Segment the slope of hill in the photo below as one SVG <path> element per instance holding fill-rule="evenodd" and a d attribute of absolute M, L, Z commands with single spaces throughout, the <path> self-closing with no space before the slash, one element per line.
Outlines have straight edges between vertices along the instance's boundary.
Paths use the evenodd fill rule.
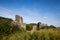
<path fill-rule="evenodd" d="M 3 35 L 8 35 L 19 29 L 17 25 L 15 25 L 11 26 L 11 24 L 13 20 L 8 18 L 0 17 L 0 34 Z"/>
<path fill-rule="evenodd" d="M 8 18 L 0 17 L 0 40 L 60 40 L 60 29 L 55 29 L 57 28 L 53 29 L 52 28 L 46 29 L 42 29 L 34 31 L 30 31 L 28 32 L 21 29 L 23 28 L 19 29 L 17 25 L 15 25 L 11 26 L 11 22 L 14 20 Z M 27 28 L 29 29 L 32 25 L 37 25 L 35 24 L 27 24 Z M 28 26 L 29 26 L 29 27 L 28 28 Z"/>

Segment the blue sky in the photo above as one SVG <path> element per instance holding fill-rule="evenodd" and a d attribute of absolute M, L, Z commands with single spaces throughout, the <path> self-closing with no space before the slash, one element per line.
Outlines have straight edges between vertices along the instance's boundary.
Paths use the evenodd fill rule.
<path fill-rule="evenodd" d="M 34 23 L 41 22 L 46 24 L 51 25 L 51 24 L 56 26 L 60 26 L 60 0 L 0 0 L 0 16 L 10 18 L 15 19 L 15 15 L 17 14 L 23 17 L 25 23 Z"/>

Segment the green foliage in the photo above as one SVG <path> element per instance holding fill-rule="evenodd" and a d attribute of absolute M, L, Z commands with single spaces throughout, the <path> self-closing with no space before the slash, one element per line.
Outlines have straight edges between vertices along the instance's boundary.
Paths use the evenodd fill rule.
<path fill-rule="evenodd" d="M 58 29 L 59 30 L 55 29 L 42 29 L 38 31 L 34 31 L 31 35 L 31 36 L 30 40 L 60 40 L 60 30 Z"/>
<path fill-rule="evenodd" d="M 0 40 L 60 40 L 60 29 L 56 29 L 55 26 L 52 25 L 43 27 L 42 29 L 34 31 L 26 31 L 22 28 L 18 28 L 20 27 L 17 25 L 15 25 L 11 26 L 11 22 L 14 20 L 11 19 L 0 17 Z M 37 25 L 35 24 L 27 24 L 27 30 L 31 30 L 33 25 Z M 31 28 L 30 29 L 30 27 L 31 27 Z"/>
<path fill-rule="evenodd" d="M 33 27 L 33 25 L 37 25 L 34 23 L 29 23 L 31 24 L 26 24 L 26 30 L 27 30 L 31 31 Z"/>
<path fill-rule="evenodd" d="M 38 31 L 34 31 L 24 32 L 25 31 L 19 32 L 21 31 L 16 32 L 13 34 L 11 34 L 7 36 L 2 36 L 4 35 L 1 36 L 2 40 L 60 40 L 60 29 L 42 29 Z"/>
<path fill-rule="evenodd" d="M 38 25 L 42 23 L 39 22 L 38 24 L 34 23 L 27 24 L 26 26 L 26 30 L 31 31 L 33 27 L 33 25 L 36 25 L 38 27 L 36 28 L 37 30 L 44 29 L 50 29 L 51 28 L 55 29 L 57 28 L 53 25 L 47 26 L 49 25 L 46 25 L 41 27 Z"/>
<path fill-rule="evenodd" d="M 9 33 L 11 26 L 10 24 L 12 20 L 7 18 L 0 17 L 0 34 L 2 34 Z"/>
<path fill-rule="evenodd" d="M 38 22 L 37 25 L 37 30 L 40 30 L 40 26 L 41 22 Z"/>
<path fill-rule="evenodd" d="M 49 28 L 57 28 L 55 26 L 51 25 L 50 24 Z"/>
<path fill-rule="evenodd" d="M 17 25 L 13 26 L 11 26 L 11 22 L 14 21 L 12 19 L 4 18 L 5 17 L 0 17 L 0 35 L 8 35 L 14 32 L 19 29 Z"/>

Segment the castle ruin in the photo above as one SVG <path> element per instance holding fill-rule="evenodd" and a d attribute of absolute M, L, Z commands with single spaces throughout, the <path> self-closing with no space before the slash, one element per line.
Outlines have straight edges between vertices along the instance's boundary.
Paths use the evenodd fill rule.
<path fill-rule="evenodd" d="M 15 26 L 16 24 L 20 27 L 18 28 L 22 28 L 26 30 L 26 25 L 27 24 L 23 23 L 23 18 L 21 16 L 17 15 L 15 17 L 15 21 L 12 22 Z M 48 26 L 45 24 L 40 23 L 42 22 L 38 22 L 37 24 L 32 26 L 32 30 L 34 31 L 38 29 L 39 31 L 39 29 L 45 27 L 43 26 Z"/>
<path fill-rule="evenodd" d="M 23 18 L 21 16 L 17 15 L 15 17 L 15 22 L 21 27 L 25 29 L 26 29 L 26 25 L 27 24 L 23 23 Z"/>

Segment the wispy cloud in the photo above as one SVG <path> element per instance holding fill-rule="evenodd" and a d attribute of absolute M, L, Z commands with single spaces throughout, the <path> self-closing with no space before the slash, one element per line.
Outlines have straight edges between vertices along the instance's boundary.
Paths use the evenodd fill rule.
<path fill-rule="evenodd" d="M 12 10 L 6 8 L 0 7 L 0 16 L 6 17 L 9 18 L 15 19 L 15 15 L 18 14 L 18 15 L 23 16 L 24 20 L 24 22 L 28 23 L 33 22 L 37 22 L 37 21 L 39 17 L 38 14 L 39 16 L 38 12 L 34 11 L 24 8 L 22 8 L 16 11 L 12 11 Z M 20 10 L 20 11 L 19 12 L 19 10 Z M 18 11 L 18 12 L 17 13 L 17 11 Z"/>
<path fill-rule="evenodd" d="M 49 17 L 44 17 L 42 18 L 47 19 Z"/>
<path fill-rule="evenodd" d="M 24 12 L 25 16 L 23 17 L 25 22 L 28 23 L 32 22 L 35 23 L 39 22 L 40 20 L 41 19 L 42 19 L 41 15 L 39 14 L 38 10 L 34 11 L 35 10 L 31 10 L 24 8 L 22 8 L 22 12 L 20 13 Z"/>
<path fill-rule="evenodd" d="M 11 10 L 6 8 L 0 7 L 0 16 L 7 17 L 8 18 L 12 18 L 14 21 L 15 17 L 16 13 L 17 14 L 23 17 L 25 23 L 32 23 L 30 22 L 35 23 L 36 23 L 40 21 L 41 22 L 46 23 L 50 25 L 51 24 L 58 26 L 60 26 L 59 24 L 60 22 L 58 23 L 59 22 L 55 23 L 52 22 L 56 21 L 52 18 L 53 16 L 52 14 L 50 18 L 49 15 L 45 15 L 45 16 L 39 12 L 37 11 L 39 10 L 33 11 L 35 10 L 30 10 L 25 8 L 21 8 L 16 10 Z M 48 20 L 45 20 L 46 19 Z"/>
<path fill-rule="evenodd" d="M 0 16 L 1 16 L 14 19 L 13 13 L 14 12 L 6 8 L 0 7 Z"/>

